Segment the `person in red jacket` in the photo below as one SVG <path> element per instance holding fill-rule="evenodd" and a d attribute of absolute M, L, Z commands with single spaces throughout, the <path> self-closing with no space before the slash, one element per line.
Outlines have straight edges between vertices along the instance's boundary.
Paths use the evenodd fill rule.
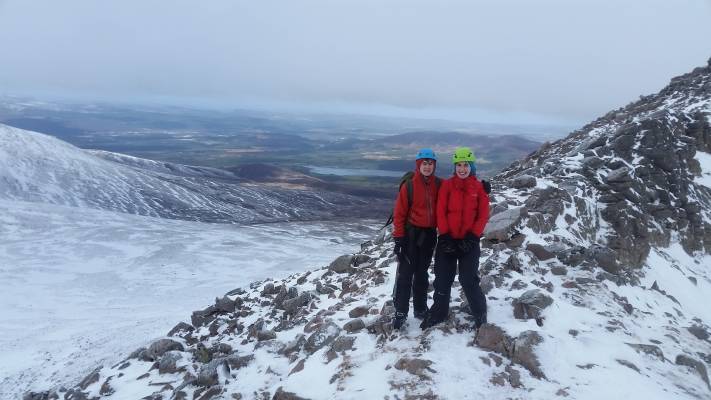
<path fill-rule="evenodd" d="M 427 291 L 429 284 L 428 272 L 437 239 L 436 229 L 437 223 L 436 211 L 438 191 L 441 180 L 435 176 L 437 155 L 430 149 L 421 149 L 416 157 L 416 167 L 410 183 L 402 184 L 395 204 L 393 216 L 393 237 L 395 244 L 394 250 L 399 262 L 396 279 L 394 299 L 395 314 L 393 320 L 393 329 L 400 329 L 406 320 L 409 310 L 410 296 L 412 292 L 414 317 L 423 319 L 427 311 Z"/>
<path fill-rule="evenodd" d="M 475 320 L 474 324 L 477 329 L 486 322 L 486 299 L 480 287 L 478 273 L 480 250 L 479 241 L 489 217 L 489 197 L 483 185 L 475 176 L 475 158 L 470 148 L 460 147 L 455 150 L 453 161 L 455 168 L 454 175 L 442 183 L 438 196 L 437 217 L 437 225 L 439 233 L 434 269 L 435 273 L 433 303 L 421 325 L 424 329 L 445 321 L 448 317 L 451 287 L 458 269 L 460 282 Z"/>

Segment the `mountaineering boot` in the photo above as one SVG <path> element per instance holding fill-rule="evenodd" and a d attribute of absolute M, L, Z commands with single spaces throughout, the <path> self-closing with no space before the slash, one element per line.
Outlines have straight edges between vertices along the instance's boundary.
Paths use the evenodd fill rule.
<path fill-rule="evenodd" d="M 474 316 L 474 329 L 477 330 L 483 325 L 487 323 L 487 313 L 485 312 L 477 316 Z"/>
<path fill-rule="evenodd" d="M 426 317 L 427 313 L 427 309 L 423 310 L 415 310 L 414 313 L 414 317 L 417 319 L 422 320 Z"/>
<path fill-rule="evenodd" d="M 446 318 L 439 314 L 433 313 L 430 309 L 426 314 L 420 326 L 423 330 L 436 325 L 446 320 Z"/>
<path fill-rule="evenodd" d="M 407 316 L 407 314 L 400 312 L 396 312 L 394 317 L 392 321 L 393 329 L 395 330 L 399 330 L 404 324 L 406 320 Z"/>

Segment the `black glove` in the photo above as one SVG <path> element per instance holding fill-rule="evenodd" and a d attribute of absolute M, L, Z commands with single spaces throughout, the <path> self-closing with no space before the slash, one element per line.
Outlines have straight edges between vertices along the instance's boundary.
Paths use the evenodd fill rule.
<path fill-rule="evenodd" d="M 395 245 L 394 243 L 394 247 L 393 251 L 395 255 L 399 257 L 400 256 L 405 252 L 406 245 L 406 241 L 405 237 L 395 237 L 393 238 Z"/>
<path fill-rule="evenodd" d="M 491 192 L 491 184 L 490 182 L 486 180 L 482 180 L 481 183 L 485 192 L 488 194 L 492 193 Z"/>
<path fill-rule="evenodd" d="M 455 240 L 448 234 L 442 234 L 444 235 L 439 235 L 438 240 L 438 249 L 446 253 L 453 253 L 457 251 Z"/>
<path fill-rule="evenodd" d="M 465 238 L 458 241 L 458 247 L 463 253 L 467 253 L 474 249 L 478 245 L 480 238 L 472 233 L 470 232 L 466 234 Z"/>

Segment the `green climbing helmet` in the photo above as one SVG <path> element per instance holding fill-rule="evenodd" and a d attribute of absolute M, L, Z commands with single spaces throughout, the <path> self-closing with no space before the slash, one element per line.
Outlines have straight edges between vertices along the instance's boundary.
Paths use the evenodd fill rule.
<path fill-rule="evenodd" d="M 475 163 L 476 159 L 471 149 L 467 147 L 459 147 L 455 149 L 452 159 L 453 164 L 460 162 L 468 162 Z"/>

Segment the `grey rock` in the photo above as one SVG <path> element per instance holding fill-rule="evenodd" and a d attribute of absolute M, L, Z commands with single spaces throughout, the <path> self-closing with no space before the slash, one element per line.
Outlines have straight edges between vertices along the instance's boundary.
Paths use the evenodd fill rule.
<path fill-rule="evenodd" d="M 222 357 L 211 361 L 207 364 L 203 365 L 199 372 L 195 382 L 196 385 L 206 387 L 218 385 L 220 372 L 225 376 L 229 371 L 227 365 L 226 358 Z"/>
<path fill-rule="evenodd" d="M 279 387 L 275 393 L 272 398 L 272 400 L 309 400 L 309 399 L 302 397 L 301 397 L 294 393 L 284 391 L 282 387 Z"/>
<path fill-rule="evenodd" d="M 288 355 L 292 353 L 300 351 L 306 342 L 306 338 L 304 334 L 297 334 L 294 340 L 289 341 L 280 351 L 281 354 Z"/>
<path fill-rule="evenodd" d="M 261 293 L 262 296 L 276 294 L 279 292 L 279 288 L 274 285 L 274 283 L 270 282 L 265 284 Z"/>
<path fill-rule="evenodd" d="M 373 261 L 373 258 L 367 255 L 363 254 L 358 254 L 353 257 L 353 265 L 357 266 L 368 262 Z"/>
<path fill-rule="evenodd" d="M 361 330 L 365 328 L 365 322 L 360 318 L 356 318 L 346 323 L 343 327 L 344 330 L 349 333 L 353 333 Z"/>
<path fill-rule="evenodd" d="M 632 177 L 630 175 L 631 171 L 629 167 L 623 166 L 608 173 L 607 177 L 605 178 L 605 182 L 609 184 L 626 183 L 632 181 Z"/>
<path fill-rule="evenodd" d="M 663 362 L 665 359 L 664 355 L 662 351 L 659 347 L 655 345 L 645 344 L 629 343 L 625 343 L 639 353 L 650 355 L 657 358 Z"/>
<path fill-rule="evenodd" d="M 545 375 L 541 369 L 541 365 L 534 351 L 535 347 L 543 341 L 543 339 L 536 331 L 524 331 L 515 339 L 513 351 L 511 355 L 511 359 L 513 363 L 520 365 L 527 369 L 535 377 L 541 379 L 545 379 Z"/>
<path fill-rule="evenodd" d="M 316 289 L 317 293 L 327 295 L 335 292 L 338 288 L 333 285 L 329 284 L 322 284 L 320 281 L 316 283 Z"/>
<path fill-rule="evenodd" d="M 488 323 L 481 326 L 477 332 L 474 341 L 475 344 L 479 347 L 486 350 L 491 351 L 507 356 L 510 354 L 513 348 L 513 340 L 499 327 L 493 324 Z"/>
<path fill-rule="evenodd" d="M 342 255 L 334 260 L 328 267 L 328 270 L 332 271 L 339 274 L 345 273 L 349 273 L 353 271 L 353 261 L 354 257 L 351 255 Z"/>
<path fill-rule="evenodd" d="M 710 385 L 706 367 L 702 362 L 692 358 L 683 354 L 681 354 L 676 357 L 675 363 L 678 365 L 681 365 L 689 367 L 695 370 L 696 372 L 706 384 L 709 389 L 711 389 L 711 385 Z"/>
<path fill-rule="evenodd" d="M 395 363 L 394 367 L 399 370 L 403 370 L 422 379 L 430 379 L 426 372 L 437 372 L 430 367 L 432 365 L 432 361 L 418 358 L 412 358 L 402 357 Z"/>
<path fill-rule="evenodd" d="M 616 359 L 616 361 L 620 364 L 629 368 L 639 373 L 640 371 L 639 367 L 638 367 L 633 363 L 627 360 L 621 359 Z"/>
<path fill-rule="evenodd" d="M 695 326 L 688 327 L 687 330 L 693 335 L 700 340 L 708 340 L 711 335 L 709 333 L 705 327 L 700 325 L 693 325 Z"/>
<path fill-rule="evenodd" d="M 155 361 L 159 359 L 159 357 L 166 353 L 166 352 L 175 350 L 180 351 L 184 351 L 184 347 L 181 343 L 171 339 L 159 339 L 151 344 L 148 348 L 144 354 L 145 359 L 149 361 Z"/>
<path fill-rule="evenodd" d="M 55 400 L 59 398 L 55 392 L 51 391 L 46 391 L 42 392 L 28 392 L 23 395 L 22 400 Z"/>
<path fill-rule="evenodd" d="M 190 332 L 194 331 L 195 328 L 191 325 L 184 322 L 180 322 L 175 326 L 168 332 L 167 336 L 173 336 L 178 333 L 181 332 Z"/>
<path fill-rule="evenodd" d="M 354 308 L 349 311 L 349 317 L 352 318 L 358 318 L 363 316 L 368 315 L 370 307 L 368 306 L 359 306 Z"/>
<path fill-rule="evenodd" d="M 513 188 L 518 189 L 532 188 L 536 186 L 537 182 L 536 177 L 529 175 L 519 175 L 509 181 L 509 186 Z"/>
<path fill-rule="evenodd" d="M 563 275 L 567 275 L 567 268 L 566 268 L 562 266 L 552 266 L 550 270 L 553 275 L 557 275 L 559 276 Z"/>
<path fill-rule="evenodd" d="M 300 307 L 304 307 L 308 305 L 312 298 L 311 294 L 307 292 L 303 292 L 298 296 L 294 298 L 284 300 L 282 304 L 282 308 L 284 309 L 286 315 L 295 315 Z"/>
<path fill-rule="evenodd" d="M 206 324 L 210 322 L 215 319 L 215 314 L 217 311 L 215 307 L 211 305 L 203 310 L 194 311 L 191 316 L 191 322 L 194 327 L 198 327 Z"/>
<path fill-rule="evenodd" d="M 259 330 L 257 333 L 257 340 L 261 342 L 262 341 L 271 340 L 276 339 L 276 334 L 277 333 L 272 330 Z"/>
<path fill-rule="evenodd" d="M 236 306 L 236 302 L 225 296 L 221 298 L 216 298 L 215 303 L 215 307 L 217 312 L 228 313 L 234 313 Z"/>
<path fill-rule="evenodd" d="M 80 382 L 78 386 L 83 390 L 85 390 L 91 385 L 98 382 L 100 378 L 100 373 L 101 368 L 100 367 L 96 369 L 93 372 L 88 375 Z"/>
<path fill-rule="evenodd" d="M 509 239 L 514 232 L 515 234 L 515 228 L 520 222 L 522 216 L 525 216 L 525 209 L 522 207 L 518 207 L 514 208 L 510 208 L 498 214 L 493 215 L 489 220 L 483 234 L 484 238 L 490 241 L 503 242 Z"/>
<path fill-rule="evenodd" d="M 537 319 L 541 318 L 542 311 L 553 303 L 553 299 L 542 291 L 538 289 L 533 289 L 523 293 L 519 298 L 513 300 L 512 304 L 514 308 L 514 317 L 520 319 Z"/>
<path fill-rule="evenodd" d="M 331 350 L 332 350 L 338 353 L 353 349 L 353 345 L 356 338 L 352 336 L 339 336 L 332 342 L 331 346 Z"/>
<path fill-rule="evenodd" d="M 530 243 L 526 245 L 526 250 L 531 251 L 538 260 L 543 261 L 551 259 L 555 257 L 555 254 L 549 251 L 543 246 L 539 244 Z"/>
<path fill-rule="evenodd" d="M 158 369 L 160 374 L 173 373 L 178 372 L 177 362 L 182 359 L 182 353 L 174 351 L 169 351 L 162 355 L 158 361 Z"/>
<path fill-rule="evenodd" d="M 339 336 L 341 329 L 332 322 L 328 322 L 317 328 L 316 331 L 309 336 L 304 346 L 304 349 L 307 353 L 312 354 L 316 352 L 325 346 L 330 344 L 335 338 Z"/>
<path fill-rule="evenodd" d="M 234 354 L 229 356 L 225 357 L 227 364 L 231 371 L 235 371 L 250 365 L 248 364 L 254 360 L 254 355 L 241 356 Z"/>
<path fill-rule="evenodd" d="M 592 258 L 595 263 L 604 270 L 609 273 L 615 275 L 619 274 L 621 268 L 617 262 L 615 254 L 611 249 L 598 245 L 594 245 L 589 248 L 587 255 Z"/>

